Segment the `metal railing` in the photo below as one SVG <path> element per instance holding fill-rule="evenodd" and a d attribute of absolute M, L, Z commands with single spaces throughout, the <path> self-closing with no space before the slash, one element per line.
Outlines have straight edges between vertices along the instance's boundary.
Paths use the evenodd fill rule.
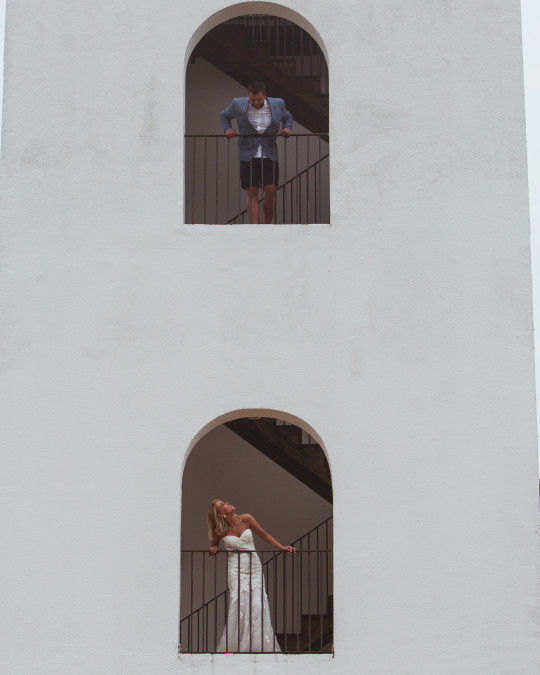
<path fill-rule="evenodd" d="M 249 550 L 227 551 L 225 555 L 208 556 L 208 550 L 182 550 L 183 605 L 188 607 L 180 621 L 180 651 L 184 653 L 223 653 L 236 652 L 257 653 L 282 651 L 287 653 L 330 652 L 333 639 L 332 591 L 333 585 L 332 519 L 331 517 L 292 544 L 301 550 L 294 554 L 265 550 Z M 241 611 L 238 591 L 239 587 L 250 596 Z M 238 626 L 249 622 L 249 640 Z M 229 565 L 232 565 L 232 581 L 238 578 L 235 588 L 230 588 Z M 237 630 L 231 632 L 229 621 L 237 626 Z M 252 624 L 252 614 L 261 618 Z M 265 616 L 265 603 L 269 613 Z"/>
<path fill-rule="evenodd" d="M 246 203 L 246 191 L 241 188 L 237 141 L 228 138 L 223 134 L 185 134 L 185 222 L 189 224 L 243 224 L 252 222 Z M 269 139 L 277 152 L 279 165 L 279 178 L 276 182 L 275 203 L 272 222 L 276 224 L 295 224 L 328 223 L 330 218 L 329 193 L 329 138 L 327 133 L 312 134 L 294 134 L 288 138 L 269 134 L 237 135 L 236 138 L 250 138 L 255 148 L 254 139 Z M 262 219 L 263 211 L 260 207 L 259 223 Z M 250 163 L 255 163 L 261 159 L 252 158 Z M 265 200 L 263 195 L 259 200 L 260 205 Z M 253 173 L 250 167 L 249 176 Z"/>

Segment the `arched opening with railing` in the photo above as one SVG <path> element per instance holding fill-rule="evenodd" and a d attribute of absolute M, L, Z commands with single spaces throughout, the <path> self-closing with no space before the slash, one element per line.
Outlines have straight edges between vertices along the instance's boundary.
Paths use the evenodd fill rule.
<path fill-rule="evenodd" d="M 261 183 L 273 183 L 274 205 L 271 221 L 276 224 L 330 223 L 329 164 L 329 111 L 328 100 L 329 82 L 327 60 L 319 34 L 292 10 L 272 3 L 255 2 L 238 5 L 235 13 L 225 12 L 199 32 L 189 47 L 186 69 L 185 130 L 185 222 L 207 224 L 240 224 L 263 221 L 264 191 L 260 192 L 260 221 L 253 220 L 246 204 L 246 179 L 240 179 L 238 148 L 239 138 L 230 139 L 225 135 L 219 115 L 234 99 L 245 98 L 246 102 L 239 114 L 248 117 L 247 89 L 249 82 L 258 81 L 265 83 L 268 102 L 282 100 L 293 118 L 293 134 L 285 138 L 279 130 L 285 119 L 272 107 L 270 127 L 264 130 L 234 121 L 231 126 L 241 134 L 244 146 L 249 145 L 249 185 L 256 188 L 259 155 L 279 157 L 270 178 L 263 176 Z M 267 136 L 262 151 L 258 151 L 261 133 Z"/>
<path fill-rule="evenodd" d="M 257 418 L 242 411 L 217 424 L 195 442 L 185 464 L 182 480 L 180 651 L 184 653 L 272 652 L 295 653 L 330 653 L 333 648 L 333 503 L 330 470 L 321 441 L 309 426 L 285 413 L 264 410 Z M 242 550 L 229 550 L 231 542 L 222 540 L 219 553 L 211 557 L 205 522 L 208 506 L 213 499 L 228 501 L 237 507 L 237 513 L 251 513 L 263 529 L 284 546 L 292 545 L 298 553 L 279 551 L 259 537 L 242 534 Z"/>

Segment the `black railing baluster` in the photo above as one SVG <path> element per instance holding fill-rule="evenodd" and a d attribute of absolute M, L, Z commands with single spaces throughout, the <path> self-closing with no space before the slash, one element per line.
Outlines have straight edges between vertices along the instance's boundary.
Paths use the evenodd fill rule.
<path fill-rule="evenodd" d="M 241 184 L 241 180 L 239 180 L 240 184 L 240 188 L 238 191 L 238 208 L 237 213 L 240 214 L 241 212 L 241 195 L 243 191 L 242 192 Z"/>
<path fill-rule="evenodd" d="M 193 152 L 192 163 L 192 193 L 191 216 L 191 222 L 194 223 L 195 221 L 194 217 L 195 199 L 195 192 L 196 178 L 195 169 L 196 165 L 195 162 L 196 152 L 197 138 L 194 138 L 192 145 Z"/>
<path fill-rule="evenodd" d="M 314 210 L 315 208 L 314 217 L 314 223 L 318 223 L 319 222 L 318 215 L 318 196 L 316 191 L 315 189 Z M 315 163 L 314 170 L 314 184 L 317 185 L 318 169 L 319 165 Z M 309 437 L 308 439 L 308 444 L 309 442 Z"/>
<path fill-rule="evenodd" d="M 208 613 L 209 609 L 207 605 L 203 610 L 204 632 L 204 649 L 205 653 L 208 653 Z"/>
<path fill-rule="evenodd" d="M 306 177 L 307 181 L 306 202 L 307 208 L 307 223 L 310 223 L 309 212 L 310 202 L 309 198 L 310 192 L 310 176 L 309 172 L 310 162 L 310 136 L 307 139 L 307 173 Z"/>
<path fill-rule="evenodd" d="M 240 573 L 241 557 L 240 559 L 241 554 L 238 552 L 236 552 L 237 564 L 237 580 L 238 584 L 237 593 L 237 634 L 238 652 L 240 652 L 240 606 L 241 586 L 240 587 L 241 580 Z"/>
<path fill-rule="evenodd" d="M 249 580 L 249 622 L 250 630 L 249 651 L 251 652 L 253 651 L 252 646 L 252 559 L 253 553 L 250 553 Z"/>
<path fill-rule="evenodd" d="M 316 222 L 323 222 L 322 218 L 322 214 L 321 207 L 322 209 L 321 186 L 321 181 L 322 167 L 319 163 L 318 170 L 318 175 L 317 194 L 319 207 L 318 211 L 320 220 L 316 220 Z M 321 158 L 321 137 L 319 134 L 318 139 L 318 153 L 319 161 Z M 311 442 L 311 436 L 310 439 Z"/>
<path fill-rule="evenodd" d="M 283 596 L 282 600 L 283 606 L 283 614 L 282 625 L 284 637 L 284 650 L 287 651 L 287 578 L 286 580 L 287 574 L 286 566 L 287 556 L 282 554 L 283 566 L 282 574 L 283 582 Z"/>
<path fill-rule="evenodd" d="M 296 617 L 295 610 L 295 572 L 298 562 L 298 558 L 293 557 L 291 564 L 291 625 L 291 631 L 293 634 L 297 626 L 295 618 Z"/>
<path fill-rule="evenodd" d="M 203 624 L 203 620 L 204 618 L 203 613 L 199 609 L 198 614 L 198 652 L 200 653 L 204 647 Z"/>
<path fill-rule="evenodd" d="M 203 174 L 204 178 L 203 183 L 203 223 L 206 223 L 206 206 L 207 182 L 206 178 L 207 174 L 207 143 L 208 137 L 204 136 L 204 144 L 203 167 Z"/>
<path fill-rule="evenodd" d="M 190 557 L 190 568 L 191 574 L 190 595 L 190 613 L 194 612 L 193 605 L 193 554 L 194 552 L 192 550 Z"/>
<path fill-rule="evenodd" d="M 304 557 L 304 553 L 302 550 L 301 554 L 299 575 L 300 579 L 299 578 L 300 592 L 299 597 L 300 607 L 299 618 L 300 622 L 297 633 L 297 651 L 300 651 L 299 644 L 300 632 L 302 629 L 302 623 L 304 603 L 303 598 L 304 590 L 303 577 Z"/>
<path fill-rule="evenodd" d="M 206 556 L 202 554 L 202 577 L 201 598 L 201 605 L 204 606 L 205 602 L 204 598 L 205 594 L 205 576 L 206 560 Z"/>
<path fill-rule="evenodd" d="M 215 602 L 214 611 L 214 652 L 216 651 L 217 647 L 217 601 Z M 217 596 L 217 554 L 213 557 L 214 565 L 214 598 L 218 597 Z"/>
<path fill-rule="evenodd" d="M 251 194 L 253 175 L 253 137 L 250 137 L 250 154 L 249 177 L 249 192 L 247 198 L 249 203 L 248 212 L 248 216 L 252 225 L 254 223 L 253 202 Z"/>
<path fill-rule="evenodd" d="M 298 145 L 299 137 L 297 134 L 295 137 L 296 148 L 295 149 L 295 174 L 298 178 L 296 185 L 297 209 L 297 215 L 296 222 L 301 224 L 300 195 L 300 184 L 301 180 L 299 176 L 298 165 L 298 155 L 299 157 L 298 149 Z"/>
<path fill-rule="evenodd" d="M 226 651 L 228 654 L 229 650 L 229 642 L 228 638 L 229 634 L 228 617 L 228 612 L 230 604 L 230 591 L 225 594 L 225 611 L 224 615 L 225 619 L 225 631 Z M 229 551 L 227 554 L 227 564 L 225 567 L 225 587 L 228 588 L 228 567 L 231 554 Z"/>
<path fill-rule="evenodd" d="M 274 627 L 277 623 L 277 555 L 274 559 L 274 617 Z M 273 640 L 272 645 L 272 651 L 275 652 L 276 650 L 276 642 L 277 641 Z"/>
<path fill-rule="evenodd" d="M 307 553 L 308 558 L 307 563 L 307 587 L 308 589 L 307 600 L 308 608 L 307 606 L 308 620 L 308 637 L 309 647 L 308 651 L 312 651 L 311 628 L 311 564 L 311 553 Z M 310 538 L 308 535 L 308 549 L 310 549 Z"/>
<path fill-rule="evenodd" d="M 230 149 L 231 145 L 230 142 L 227 142 L 227 168 L 226 175 L 227 173 L 226 180 L 226 218 L 225 222 L 228 222 L 230 213 L 229 206 L 230 181 Z"/>
<path fill-rule="evenodd" d="M 319 559 L 319 555 L 320 554 L 316 553 L 316 573 L 317 587 L 316 585 L 317 612 L 320 618 L 320 649 L 322 652 L 322 617 L 320 599 L 320 578 Z M 317 528 L 316 533 L 316 550 L 319 551 L 319 531 Z"/>
<path fill-rule="evenodd" d="M 264 595 L 265 587 L 264 564 L 264 552 L 262 552 L 262 568 L 261 572 L 262 576 L 261 591 L 261 652 L 264 652 L 264 614 L 265 616 L 264 607 Z"/>
<path fill-rule="evenodd" d="M 219 156 L 219 141 L 216 136 L 215 153 L 215 216 L 214 223 L 219 223 L 218 214 L 219 190 L 218 191 L 219 180 L 218 176 Z"/>
<path fill-rule="evenodd" d="M 285 186 L 287 178 L 287 138 L 285 138 L 283 143 L 284 149 L 284 186 L 282 200 L 282 223 L 285 223 L 286 217 L 285 219 L 286 199 L 286 193 Z"/>

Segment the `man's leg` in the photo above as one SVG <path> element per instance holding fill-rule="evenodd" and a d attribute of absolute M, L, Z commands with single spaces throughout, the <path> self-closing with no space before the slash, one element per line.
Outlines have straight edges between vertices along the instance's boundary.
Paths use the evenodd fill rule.
<path fill-rule="evenodd" d="M 259 188 L 255 186 L 250 187 L 246 188 L 246 206 L 248 213 L 250 219 L 252 224 L 259 224 L 259 207 L 258 198 Z"/>
<path fill-rule="evenodd" d="M 264 200 L 263 204 L 264 222 L 266 224 L 272 224 L 274 217 L 274 212 L 277 196 L 277 186 L 279 182 L 279 167 L 278 162 L 265 158 L 263 165 L 263 172 Z"/>
<path fill-rule="evenodd" d="M 263 204 L 264 224 L 271 224 L 273 220 L 275 203 L 276 201 L 276 190 L 275 185 L 271 184 L 264 185 L 264 200 Z"/>

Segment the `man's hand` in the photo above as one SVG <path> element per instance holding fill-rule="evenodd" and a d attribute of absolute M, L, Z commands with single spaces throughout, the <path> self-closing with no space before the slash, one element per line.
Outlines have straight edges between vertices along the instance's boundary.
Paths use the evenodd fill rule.
<path fill-rule="evenodd" d="M 292 132 L 291 129 L 287 128 L 283 128 L 281 131 L 281 133 L 284 137 L 288 137 L 291 136 Z"/>
<path fill-rule="evenodd" d="M 226 131 L 225 134 L 228 138 L 233 138 L 236 136 L 236 132 L 234 129 L 230 129 Z"/>

